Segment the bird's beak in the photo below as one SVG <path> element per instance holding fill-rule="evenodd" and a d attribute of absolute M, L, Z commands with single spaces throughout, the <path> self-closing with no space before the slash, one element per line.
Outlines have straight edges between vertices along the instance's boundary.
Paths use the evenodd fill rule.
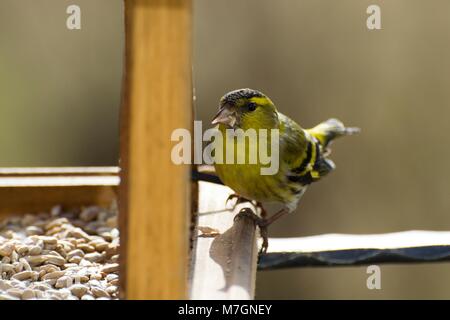
<path fill-rule="evenodd" d="M 214 118 L 212 122 L 213 125 L 218 124 L 223 124 L 227 125 L 233 128 L 236 122 L 236 117 L 235 112 L 229 105 L 225 105 L 221 107 L 219 111 Z"/>

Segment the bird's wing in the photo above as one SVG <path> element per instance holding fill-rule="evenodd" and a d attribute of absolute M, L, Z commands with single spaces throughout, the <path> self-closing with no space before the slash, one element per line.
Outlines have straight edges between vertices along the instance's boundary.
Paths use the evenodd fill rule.
<path fill-rule="evenodd" d="M 292 182 L 306 185 L 318 180 L 336 168 L 334 164 L 330 159 L 325 158 L 323 154 L 323 150 L 321 141 L 311 133 L 303 129 L 295 122 L 286 116 L 282 115 L 279 117 L 284 130 L 280 130 L 280 138 L 282 142 L 283 152 L 283 158 L 288 168 L 288 179 Z"/>
<path fill-rule="evenodd" d="M 307 133 L 294 121 L 288 117 L 280 113 L 279 112 L 278 116 L 280 123 L 280 154 L 282 158 L 283 163 L 287 165 L 288 169 L 292 169 L 296 167 L 300 166 L 303 160 L 307 158 L 308 144 Z"/>

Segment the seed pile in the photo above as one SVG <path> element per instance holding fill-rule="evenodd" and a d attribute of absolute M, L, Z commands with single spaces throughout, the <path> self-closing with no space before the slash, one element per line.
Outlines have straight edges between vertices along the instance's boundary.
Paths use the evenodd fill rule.
<path fill-rule="evenodd" d="M 0 221 L 0 299 L 54 299 L 91 300 L 98 299 L 105 300 L 118 298 L 118 265 L 119 233 L 117 227 L 117 211 L 114 207 L 109 210 L 95 206 L 87 207 L 77 211 L 63 211 L 60 206 L 55 206 L 50 212 L 9 218 L 4 221 Z"/>

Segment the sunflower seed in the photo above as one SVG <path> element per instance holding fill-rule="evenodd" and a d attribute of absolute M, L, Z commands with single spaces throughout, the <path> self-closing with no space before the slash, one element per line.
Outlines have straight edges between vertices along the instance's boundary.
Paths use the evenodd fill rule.
<path fill-rule="evenodd" d="M 32 271 L 31 267 L 26 259 L 22 258 L 20 258 L 19 261 L 23 265 L 25 270 L 28 271 Z"/>
<path fill-rule="evenodd" d="M 46 255 L 46 263 L 54 264 L 55 265 L 60 266 L 64 266 L 65 262 L 66 262 L 65 259 L 59 256 L 50 255 Z"/>
<path fill-rule="evenodd" d="M 88 207 L 84 209 L 83 210 L 80 214 L 80 219 L 86 222 L 89 222 L 97 218 L 99 210 L 97 207 Z"/>
<path fill-rule="evenodd" d="M 32 255 L 37 255 L 41 254 L 42 250 L 43 249 L 39 246 L 35 245 L 36 246 L 32 246 L 29 250 L 29 254 Z"/>
<path fill-rule="evenodd" d="M 23 280 L 33 278 L 37 279 L 38 275 L 38 273 L 34 271 L 24 271 L 17 273 L 12 276 L 12 279 Z"/>
<path fill-rule="evenodd" d="M 90 253 L 95 251 L 95 248 L 93 246 L 83 243 L 79 243 L 77 247 L 87 253 Z M 82 240 L 84 240 L 83 238 Z"/>
<path fill-rule="evenodd" d="M 39 227 L 34 226 L 30 226 L 26 228 L 26 233 L 28 236 L 35 235 L 43 235 L 44 233 L 43 229 Z"/>
<path fill-rule="evenodd" d="M 84 252 L 80 249 L 76 249 L 71 251 L 67 254 L 66 258 L 69 259 L 73 258 L 75 256 L 83 257 L 84 256 Z"/>
<path fill-rule="evenodd" d="M 12 253 L 15 247 L 13 244 L 9 243 L 6 243 L 0 246 L 0 256 L 10 256 Z"/>
<path fill-rule="evenodd" d="M 85 285 L 79 284 L 73 284 L 69 289 L 73 295 L 79 298 L 81 298 L 88 290 L 88 289 Z"/>
<path fill-rule="evenodd" d="M 85 259 L 91 262 L 98 262 L 104 258 L 104 255 L 101 254 L 97 252 L 92 252 L 94 253 L 89 253 L 84 256 L 84 260 Z"/>
<path fill-rule="evenodd" d="M 39 236 L 39 239 L 43 241 L 45 245 L 46 244 L 57 244 L 57 238 L 56 238 L 52 236 Z"/>
<path fill-rule="evenodd" d="M 58 279 L 63 276 L 64 276 L 66 272 L 64 271 L 54 271 L 49 273 L 48 273 L 43 276 L 42 278 L 43 280 L 54 279 Z"/>
<path fill-rule="evenodd" d="M 110 273 L 118 271 L 119 267 L 118 263 L 111 263 L 113 264 L 108 264 L 104 266 L 101 268 L 101 272 L 108 273 Z"/>
<path fill-rule="evenodd" d="M 0 291 L 5 291 L 13 287 L 8 281 L 4 280 L 0 280 Z"/>
<path fill-rule="evenodd" d="M 7 263 L 4 263 L 0 264 L 0 272 L 10 272 L 14 271 L 14 266 L 11 264 Z"/>
<path fill-rule="evenodd" d="M 57 280 L 55 286 L 57 288 L 65 288 L 70 287 L 73 283 L 73 279 L 71 277 L 67 276 L 63 276 L 58 279 Z"/>
<path fill-rule="evenodd" d="M 117 274 L 118 264 L 119 235 L 117 228 L 117 219 L 115 214 L 98 207 L 87 207 L 80 212 L 75 211 L 64 212 L 60 206 L 55 206 L 52 210 L 51 214 L 43 213 L 10 218 L 0 222 L 0 242 L 0 300 L 7 299 L 49 299 L 90 300 L 95 299 L 104 300 L 117 299 L 119 279 Z"/>
<path fill-rule="evenodd" d="M 37 297 L 36 296 L 35 291 L 30 289 L 27 289 L 23 291 L 21 298 L 25 300 L 33 299 Z"/>
<path fill-rule="evenodd" d="M 99 287 L 93 287 L 92 286 L 91 291 L 95 297 L 99 298 L 100 297 L 110 297 L 110 294 L 106 291 L 102 289 Z"/>

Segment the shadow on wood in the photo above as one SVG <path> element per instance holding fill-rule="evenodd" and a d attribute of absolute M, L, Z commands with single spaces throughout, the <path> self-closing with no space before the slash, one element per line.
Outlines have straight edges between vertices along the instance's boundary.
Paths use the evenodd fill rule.
<path fill-rule="evenodd" d="M 248 205 L 251 209 L 251 204 L 243 204 L 232 210 L 225 210 L 226 199 L 233 192 L 227 187 L 206 182 L 199 182 L 199 213 L 198 224 L 199 228 L 206 227 L 216 230 L 220 233 L 212 237 L 196 237 L 190 272 L 190 299 L 250 299 L 254 297 L 257 254 L 255 225 L 252 219 L 244 218 L 234 220 L 235 215 L 242 208 Z"/>

